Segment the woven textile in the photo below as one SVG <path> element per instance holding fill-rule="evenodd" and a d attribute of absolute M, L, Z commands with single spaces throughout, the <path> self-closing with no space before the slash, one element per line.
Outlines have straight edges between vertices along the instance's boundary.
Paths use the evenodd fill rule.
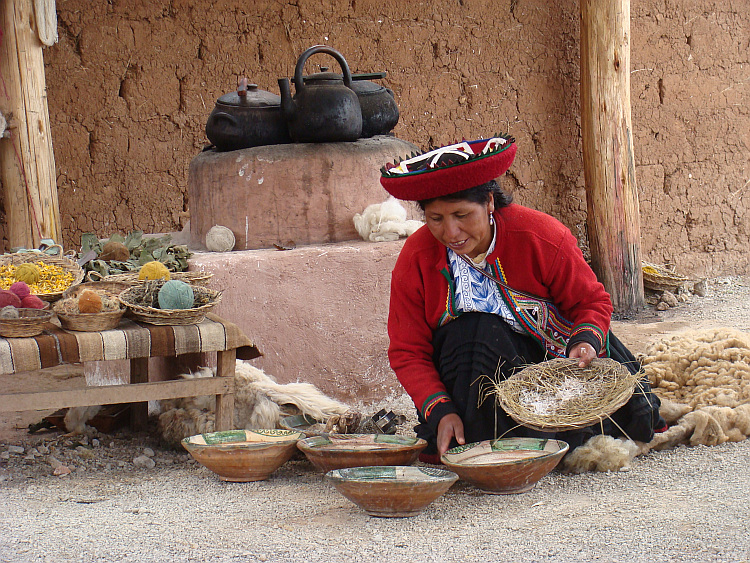
<path fill-rule="evenodd" d="M 92 361 L 117 360 L 161 356 L 172 356 L 189 353 L 223 351 L 237 348 L 237 357 L 241 359 L 251 359 L 261 355 L 250 339 L 234 324 L 209 313 L 205 320 L 198 324 L 177 326 L 140 324 L 124 318 L 116 329 L 97 332 L 82 332 L 66 331 L 50 323 L 41 335 L 29 338 L 0 338 L 0 373 L 7 374 L 36 370 L 63 364 Z"/>

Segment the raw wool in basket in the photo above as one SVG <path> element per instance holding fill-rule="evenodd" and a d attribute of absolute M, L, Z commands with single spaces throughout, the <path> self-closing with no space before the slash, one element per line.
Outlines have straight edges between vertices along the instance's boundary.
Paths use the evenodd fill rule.
<path fill-rule="evenodd" d="M 586 392 L 585 385 L 581 380 L 567 376 L 556 390 L 555 394 L 545 393 L 541 393 L 535 390 L 527 389 L 522 390 L 519 397 L 521 404 L 528 410 L 537 415 L 546 416 L 556 413 L 565 402 L 583 395 Z"/>
<path fill-rule="evenodd" d="M 355 228 L 363 240 L 373 242 L 384 242 L 397 240 L 402 237 L 411 235 L 424 224 L 420 221 L 406 219 L 407 211 L 395 197 L 391 196 L 386 201 L 376 204 L 372 204 L 366 207 L 362 214 L 355 214 L 353 218 Z"/>
<path fill-rule="evenodd" d="M 275 379 L 247 362 L 237 359 L 235 373 L 235 398 L 234 427 L 239 429 L 266 428 L 277 428 L 282 417 L 294 414 L 304 414 L 323 421 L 333 415 L 342 415 L 349 411 L 348 406 L 321 393 L 314 385 L 307 383 L 277 384 Z M 185 437 L 215 431 L 215 396 L 202 396 L 191 398 L 162 401 L 159 419 L 159 429 L 164 442 L 175 446 Z M 215 374 L 215 368 L 203 368 L 196 373 L 181 374 L 182 378 L 210 377 Z"/>

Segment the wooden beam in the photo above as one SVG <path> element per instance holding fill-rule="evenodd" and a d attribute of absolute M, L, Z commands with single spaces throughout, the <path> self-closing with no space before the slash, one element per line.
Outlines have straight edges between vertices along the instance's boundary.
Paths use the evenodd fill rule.
<path fill-rule="evenodd" d="M 45 237 L 61 243 L 61 229 L 54 156 L 50 128 L 42 44 L 37 34 L 33 0 L 0 0 L 0 84 L 0 111 L 10 121 L 9 138 L 0 139 L 0 176 L 5 194 L 6 230 L 9 246 L 14 247 L 36 248 Z"/>
<path fill-rule="evenodd" d="M 593 270 L 610 294 L 616 312 L 627 315 L 634 313 L 645 305 L 640 256 L 640 220 L 632 137 L 630 93 L 630 0 L 581 0 L 581 100 L 583 159 L 588 211 L 587 225 Z"/>
<path fill-rule="evenodd" d="M 234 393 L 234 379 L 230 377 L 211 377 L 207 378 L 185 379 L 158 382 L 90 387 L 58 391 L 0 394 L 0 412 L 43 410 L 85 406 L 139 402 L 197 396 Z"/>
<path fill-rule="evenodd" d="M 234 394 L 233 389 L 221 395 L 217 394 L 216 399 L 216 409 L 215 428 L 217 431 L 234 429 Z M 236 360 L 236 349 L 217 352 L 217 377 L 234 379 Z"/>

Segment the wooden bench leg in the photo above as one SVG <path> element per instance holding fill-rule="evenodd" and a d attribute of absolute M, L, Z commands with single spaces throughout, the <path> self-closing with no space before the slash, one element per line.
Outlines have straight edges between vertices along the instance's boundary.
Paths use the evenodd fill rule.
<path fill-rule="evenodd" d="M 216 409 L 215 428 L 217 431 L 234 429 L 234 382 L 236 355 L 236 349 L 217 352 L 217 368 L 216 377 L 228 377 L 231 382 L 231 391 L 223 394 L 216 395 Z"/>
<path fill-rule="evenodd" d="M 146 429 L 148 417 L 148 402 L 140 402 L 130 404 L 131 412 L 131 429 L 135 431 L 141 431 Z M 135 358 L 130 360 L 130 384 L 141 383 L 147 383 L 149 379 L 148 374 L 149 357 L 144 358 Z"/>

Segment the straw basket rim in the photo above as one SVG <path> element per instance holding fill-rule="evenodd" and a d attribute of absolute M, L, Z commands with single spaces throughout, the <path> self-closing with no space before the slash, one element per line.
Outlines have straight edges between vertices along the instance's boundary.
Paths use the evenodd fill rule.
<path fill-rule="evenodd" d="M 76 298 L 82 292 L 87 289 L 106 294 L 112 297 L 117 297 L 121 292 L 130 287 L 130 285 L 124 282 L 114 281 L 83 281 L 74 285 L 73 285 L 63 292 L 62 298 Z"/>
<path fill-rule="evenodd" d="M 42 333 L 45 325 L 52 319 L 52 311 L 48 309 L 41 309 L 19 308 L 19 315 L 23 315 L 18 318 L 10 319 L 0 319 L 0 336 L 7 338 L 22 338 L 35 336 Z"/>
<path fill-rule="evenodd" d="M 119 294 L 118 298 L 127 308 L 129 315 L 137 321 L 158 325 L 187 325 L 201 323 L 208 312 L 222 300 L 222 292 L 198 285 L 189 284 L 197 298 L 209 299 L 207 303 L 188 309 L 162 309 L 141 305 L 133 301 L 134 295 L 138 292 L 144 291 L 148 284 L 139 284 L 130 287 Z M 161 283 L 167 280 L 154 280 Z"/>
<path fill-rule="evenodd" d="M 34 252 L 18 252 L 16 253 L 8 253 L 0 256 L 0 266 L 10 265 L 17 266 L 24 263 L 35 263 L 40 261 L 49 264 L 57 266 L 71 273 L 74 277 L 71 287 L 80 283 L 85 276 L 85 272 L 77 262 L 65 256 L 57 256 Z M 36 293 L 37 297 L 48 302 L 53 302 L 62 297 L 64 289 L 56 292 L 42 293 Z"/>
<path fill-rule="evenodd" d="M 642 261 L 642 272 L 644 287 L 658 291 L 665 291 L 663 290 L 673 291 L 678 289 L 690 280 L 689 278 L 675 273 L 664 266 L 644 261 Z"/>
<path fill-rule="evenodd" d="M 174 272 L 170 271 L 170 279 L 184 281 L 188 284 L 206 287 L 210 281 L 214 274 L 210 272 L 188 271 Z M 139 272 L 130 272 L 118 274 L 112 274 L 102 277 L 98 280 L 93 280 L 91 274 L 94 272 L 89 272 L 87 277 L 90 282 L 118 282 L 130 285 L 143 285 L 148 280 L 138 280 Z"/>
<path fill-rule="evenodd" d="M 638 381 L 643 375 L 642 371 L 632 374 L 624 365 L 610 358 L 595 358 L 587 368 L 579 368 L 577 360 L 566 358 L 557 358 L 527 366 L 503 381 L 493 383 L 491 391 L 500 407 L 514 420 L 525 427 L 546 432 L 559 432 L 583 428 L 604 420 L 625 404 L 633 394 Z M 572 396 L 566 399 L 565 392 Z M 571 383 L 566 378 L 574 378 Z M 566 384 L 570 389 L 565 391 Z M 532 403 L 533 398 L 538 402 Z"/>

